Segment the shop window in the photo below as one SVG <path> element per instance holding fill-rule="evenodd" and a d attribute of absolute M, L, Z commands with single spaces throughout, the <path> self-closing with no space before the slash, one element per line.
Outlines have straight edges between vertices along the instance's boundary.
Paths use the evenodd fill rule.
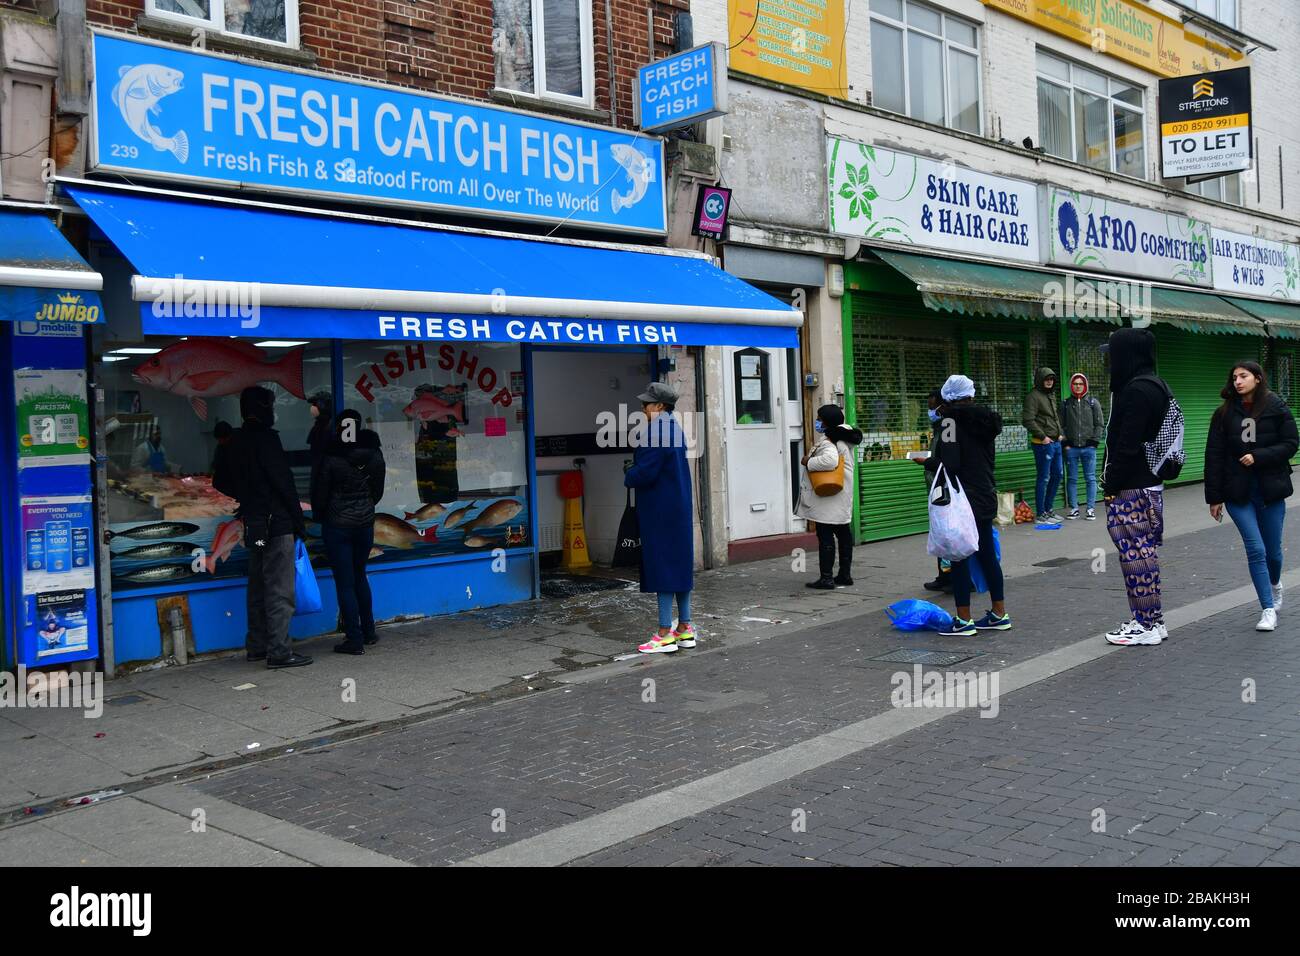
<path fill-rule="evenodd" d="M 1101 346 L 1106 343 L 1115 326 L 1091 327 L 1070 326 L 1067 332 L 1068 367 L 1062 371 L 1062 380 L 1068 397 L 1069 376 L 1081 372 L 1089 379 L 1089 393 L 1099 401 L 1108 421 L 1110 405 L 1109 376 Z"/>
<path fill-rule="evenodd" d="M 512 344 L 421 343 L 396 347 L 383 343 L 351 342 L 343 344 L 344 406 L 359 411 L 366 427 L 379 433 L 386 462 L 386 485 L 377 516 L 375 542 L 384 551 L 375 561 L 417 556 L 489 551 L 528 544 L 526 410 L 520 346 Z"/>
<path fill-rule="evenodd" d="M 239 394 L 247 385 L 262 384 L 276 393 L 276 427 L 289 458 L 300 500 L 309 501 L 310 463 L 307 440 L 313 420 L 306 397 L 331 387 L 331 347 L 324 343 L 197 338 L 112 339 L 99 328 L 94 335 L 95 384 L 104 391 L 103 453 L 107 455 L 108 505 L 113 590 L 119 591 L 217 577 L 237 577 L 247 573 L 247 557 L 234 513 L 237 503 L 212 489 L 212 463 L 224 425 L 240 426 Z M 323 557 L 318 536 L 308 542 L 314 558 Z"/>
<path fill-rule="evenodd" d="M 1101 170 L 1121 173 L 1143 179 L 1147 178 L 1144 130 L 1144 91 L 1140 88 L 1039 50 L 1037 60 L 1037 79 L 1039 118 L 1039 143 L 1050 154 Z"/>
<path fill-rule="evenodd" d="M 592 21 L 591 0 L 494 0 L 493 44 L 497 89 L 514 93 L 591 105 L 593 84 Z"/>
<path fill-rule="evenodd" d="M 298 0 L 146 0 L 146 13 L 162 18 L 182 21 L 220 33 L 293 47 L 298 47 Z"/>
<path fill-rule="evenodd" d="M 1225 202 L 1237 205 L 1243 205 L 1241 177 L 1240 172 L 1192 183 L 1185 183 L 1184 188 L 1186 192 L 1206 198 Z"/>
<path fill-rule="evenodd" d="M 995 449 L 999 452 L 1020 451 L 1029 448 L 1027 430 L 1021 423 L 1025 397 L 1031 381 L 1031 373 L 1027 365 L 1029 357 L 1023 341 L 990 338 L 969 340 L 967 344 L 968 376 L 974 380 L 976 387 L 976 402 L 989 406 L 1001 415 L 1004 429 L 995 441 Z"/>
<path fill-rule="evenodd" d="M 873 68 L 873 105 L 930 123 L 977 134 L 981 133 L 981 84 L 977 26 L 972 23 L 912 0 L 871 0 L 871 44 Z"/>
<path fill-rule="evenodd" d="M 771 424 L 773 419 L 769 354 L 763 350 L 750 348 L 737 351 L 733 356 L 733 369 L 736 425 Z"/>

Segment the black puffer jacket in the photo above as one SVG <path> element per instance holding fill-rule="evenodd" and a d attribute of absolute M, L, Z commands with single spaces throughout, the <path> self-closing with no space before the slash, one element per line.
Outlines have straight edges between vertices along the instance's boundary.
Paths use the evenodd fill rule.
<path fill-rule="evenodd" d="M 997 514 L 994 441 L 1001 432 L 1003 425 L 1001 417 L 994 409 L 971 403 L 951 403 L 938 409 L 942 418 L 950 418 L 954 424 L 951 441 L 944 441 L 947 431 L 943 419 L 935 426 L 938 433 L 938 457 L 946 472 L 955 476 L 966 494 L 977 521 L 993 521 Z"/>
<path fill-rule="evenodd" d="M 313 473 L 312 488 L 313 515 L 320 523 L 345 528 L 359 527 L 374 522 L 375 506 L 382 497 L 385 483 L 385 465 L 378 436 L 373 430 L 359 430 L 356 443 L 345 443 L 336 438 L 330 442 Z"/>
<path fill-rule="evenodd" d="M 1122 328 L 1109 335 L 1110 389 L 1113 394 L 1111 414 L 1106 433 L 1106 446 L 1102 472 L 1103 495 L 1110 497 L 1123 491 L 1161 486 L 1163 480 L 1152 473 L 1146 458 L 1145 443 L 1156 438 L 1170 404 L 1162 380 L 1155 378 L 1155 338 L 1149 329 Z"/>
<path fill-rule="evenodd" d="M 1206 504 L 1244 504 L 1251 499 L 1250 479 L 1254 475 L 1262 497 L 1266 505 L 1290 497 L 1293 492 L 1290 461 L 1300 447 L 1300 438 L 1293 415 L 1283 400 L 1275 392 L 1265 395 L 1261 409 L 1254 409 L 1254 442 L 1245 442 L 1247 416 L 1240 400 L 1235 400 L 1224 415 L 1223 408 L 1215 413 L 1207 436 L 1204 491 Z M 1254 457 L 1254 465 L 1246 467 L 1238 460 L 1247 453 Z"/>

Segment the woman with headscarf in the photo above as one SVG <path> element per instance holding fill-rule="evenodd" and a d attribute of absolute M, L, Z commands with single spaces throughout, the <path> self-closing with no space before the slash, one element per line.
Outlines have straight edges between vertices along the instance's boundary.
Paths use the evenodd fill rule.
<path fill-rule="evenodd" d="M 815 425 L 816 439 L 812 447 L 800 460 L 806 470 L 801 474 L 799 499 L 795 511 L 796 516 L 814 521 L 819 544 L 819 577 L 805 586 L 817 589 L 832 589 L 853 584 L 851 573 L 853 538 L 851 523 L 854 488 L 853 484 L 855 449 L 862 441 L 862 432 L 844 424 L 844 412 L 836 405 L 825 405 L 818 409 Z M 842 487 L 834 495 L 820 496 L 815 493 L 809 474 L 831 472 L 841 467 L 843 462 Z M 838 543 L 839 574 L 832 577 Z"/>
<path fill-rule="evenodd" d="M 997 555 L 993 527 L 997 512 L 994 439 L 1002 432 L 1002 418 L 995 410 L 974 403 L 975 383 L 963 374 L 948 377 L 941 391 L 943 403 L 938 410 L 939 462 L 945 472 L 964 492 L 972 510 L 979 533 L 977 552 L 970 557 L 952 562 L 952 579 L 956 616 L 948 629 L 939 633 L 945 636 L 973 636 L 982 630 L 1008 630 L 1013 626 L 1004 602 L 1004 578 Z M 980 562 L 993 607 L 980 620 L 973 619 L 970 607 L 972 584 L 969 565 L 972 558 Z"/>

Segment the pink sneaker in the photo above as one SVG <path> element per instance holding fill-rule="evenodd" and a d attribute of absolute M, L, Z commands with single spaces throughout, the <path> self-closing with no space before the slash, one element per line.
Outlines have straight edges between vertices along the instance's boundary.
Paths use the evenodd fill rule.
<path fill-rule="evenodd" d="M 653 634 L 649 641 L 638 646 L 638 651 L 645 654 L 658 653 L 669 653 L 678 651 L 678 639 L 675 633 L 671 632 L 667 635 Z"/>

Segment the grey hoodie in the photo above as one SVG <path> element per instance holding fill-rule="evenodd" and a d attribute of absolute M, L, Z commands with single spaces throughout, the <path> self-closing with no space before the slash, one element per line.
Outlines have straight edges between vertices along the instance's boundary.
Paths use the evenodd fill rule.
<path fill-rule="evenodd" d="M 1085 391 L 1081 398 L 1076 398 L 1073 393 L 1061 403 L 1060 417 L 1066 444 L 1072 447 L 1097 447 L 1105 434 L 1105 425 L 1104 414 L 1100 403 L 1088 390 L 1088 381 L 1086 375 L 1076 372 L 1070 379 L 1071 386 L 1075 379 L 1082 379 Z"/>

